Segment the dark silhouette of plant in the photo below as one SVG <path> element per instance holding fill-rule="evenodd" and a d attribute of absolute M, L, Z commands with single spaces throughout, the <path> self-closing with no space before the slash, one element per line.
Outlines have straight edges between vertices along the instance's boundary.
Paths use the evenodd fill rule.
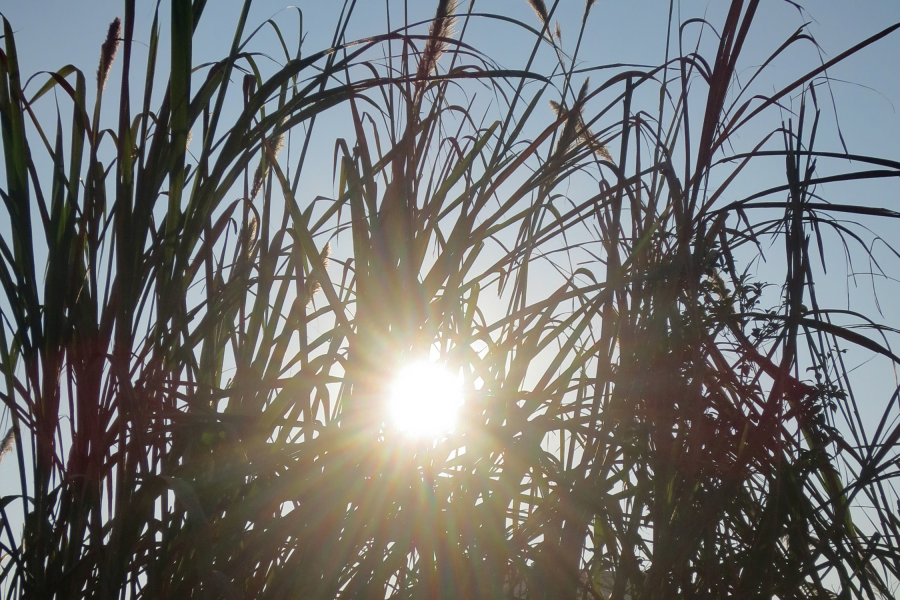
<path fill-rule="evenodd" d="M 12 27 L 5 19 L 0 68 L 0 121 L 6 180 L 0 189 L 10 224 L 0 235 L 0 364 L 8 429 L 0 456 L 18 462 L 18 488 L 1 498 L 0 581 L 8 598 L 764 598 L 890 597 L 898 576 L 895 393 L 874 433 L 861 419 L 842 353 L 847 346 L 898 362 L 887 341 L 894 331 L 866 315 L 824 304 L 812 284 L 828 238 L 879 264 L 861 221 L 900 217 L 882 205 L 828 203 L 828 184 L 899 175 L 898 161 L 818 149 L 819 94 L 832 66 L 893 33 L 895 24 L 767 95 L 752 87 L 756 76 L 789 47 L 813 41 L 801 28 L 737 86 L 736 72 L 759 1 L 733 0 L 711 56 L 671 17 L 669 52 L 658 67 L 596 69 L 589 83 L 578 51 L 595 2 L 587 1 L 574 52 L 563 48 L 556 3 L 529 1 L 537 16 L 523 21 L 440 0 L 434 18 L 351 43 L 344 35 L 357 3 L 345 1 L 330 49 L 285 55 L 283 66 L 265 76 L 248 49 L 246 1 L 227 57 L 210 65 L 192 64 L 192 32 L 208 8 L 203 0 L 171 3 L 171 64 L 156 64 L 161 24 L 154 16 L 146 66 L 134 62 L 135 1 L 127 0 L 102 49 L 93 111 L 83 73 L 71 65 L 23 84 Z M 403 437 L 385 418 L 386 389 L 402 364 L 432 355 L 464 375 L 466 400 L 457 429 L 431 442 Z M 496 66 L 465 34 L 474 18 L 531 32 L 535 43 L 519 71 Z M 316 196 L 304 178 L 309 152 L 324 152 L 316 121 L 334 112 L 346 116 L 354 137 L 324 141 L 335 154 L 335 197 Z M 739 199 L 735 180 L 755 164 L 784 165 L 784 180 Z M 748 275 L 766 243 L 784 247 L 783 270 L 775 260 L 760 283 Z M 54 92 L 59 102 L 55 123 L 37 110 Z M 119 91 L 105 87 L 111 67 L 123 73 Z M 155 74 L 169 68 L 165 93 L 155 88 Z M 115 129 L 100 128 L 106 110 L 118 115 Z M 557 65 L 550 73 L 535 68 L 546 55 Z M 765 127 L 780 110 L 781 127 Z"/>

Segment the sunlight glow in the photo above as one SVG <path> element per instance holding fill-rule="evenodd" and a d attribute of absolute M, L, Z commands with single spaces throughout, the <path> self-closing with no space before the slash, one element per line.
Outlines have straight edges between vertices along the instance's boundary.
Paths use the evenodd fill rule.
<path fill-rule="evenodd" d="M 404 367 L 398 374 L 391 389 L 389 404 L 390 417 L 395 427 L 408 435 L 419 437 L 431 436 L 435 437 L 453 430 L 456 424 L 457 413 L 463 402 L 461 379 L 437 363 L 419 362 Z"/>

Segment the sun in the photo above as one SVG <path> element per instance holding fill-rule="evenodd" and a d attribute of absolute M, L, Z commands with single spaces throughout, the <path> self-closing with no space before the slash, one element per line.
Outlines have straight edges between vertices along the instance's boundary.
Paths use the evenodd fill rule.
<path fill-rule="evenodd" d="M 403 433 L 416 437 L 436 437 L 449 432 L 455 428 L 458 410 L 463 403 L 462 384 L 459 377 L 440 365 L 424 361 L 407 365 L 400 370 L 391 388 L 388 407 L 392 424 Z"/>

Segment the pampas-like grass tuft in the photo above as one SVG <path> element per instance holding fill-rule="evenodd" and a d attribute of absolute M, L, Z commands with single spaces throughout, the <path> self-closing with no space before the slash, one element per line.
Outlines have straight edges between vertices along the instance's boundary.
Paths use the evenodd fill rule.
<path fill-rule="evenodd" d="M 446 49 L 447 39 L 453 35 L 453 30 L 456 20 L 455 14 L 458 4 L 458 0 L 440 0 L 433 20 L 429 30 L 429 35 L 417 69 L 417 86 L 419 90 L 424 89 L 426 80 L 436 69 L 438 61 Z"/>
<path fill-rule="evenodd" d="M 537 15 L 545 27 L 549 27 L 549 12 L 544 1 L 545 0 L 527 0 L 529 4 Z"/>
<path fill-rule="evenodd" d="M 117 17 L 110 23 L 106 39 L 102 46 L 100 62 L 97 73 L 98 88 L 101 92 L 105 90 L 106 83 L 108 79 L 112 64 L 115 58 L 120 43 L 121 31 L 121 20 Z"/>
<path fill-rule="evenodd" d="M 606 146 L 598 142 L 591 130 L 587 128 L 582 115 L 583 109 L 581 105 L 586 97 L 590 78 L 586 79 L 579 92 L 575 107 L 570 114 L 559 140 L 557 147 L 557 152 L 564 152 L 575 139 L 581 140 L 597 157 L 612 163 L 613 159 Z M 551 108 L 559 118 L 567 110 L 554 100 L 549 101 Z"/>
<path fill-rule="evenodd" d="M 2 462 L 3 458 L 11 451 L 14 445 L 16 437 L 17 437 L 15 427 L 11 427 L 6 434 L 3 439 L 0 443 L 0 462 Z"/>
<path fill-rule="evenodd" d="M 264 168 L 262 160 L 254 173 L 254 177 L 249 198 L 251 200 L 255 199 L 262 189 L 264 181 L 269 171 L 269 167 L 267 163 Z M 272 151 L 273 157 L 276 157 L 283 148 L 284 144 L 284 133 L 279 133 L 269 138 L 267 142 Z"/>

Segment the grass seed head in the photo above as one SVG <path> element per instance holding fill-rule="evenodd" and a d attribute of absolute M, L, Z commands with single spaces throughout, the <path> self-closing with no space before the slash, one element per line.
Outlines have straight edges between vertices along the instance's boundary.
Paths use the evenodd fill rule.
<path fill-rule="evenodd" d="M 429 30 L 429 37 L 426 43 L 417 71 L 417 84 L 420 89 L 424 86 L 424 80 L 434 72 L 441 56 L 446 49 L 446 39 L 453 35 L 453 30 L 456 20 L 455 14 L 458 4 L 458 0 L 439 0 L 435 16 Z"/>
<path fill-rule="evenodd" d="M 324 268 L 328 267 L 330 262 L 329 258 L 332 251 L 332 247 L 329 240 L 326 244 L 322 252 L 322 263 Z"/>
<path fill-rule="evenodd" d="M 257 167 L 257 168 L 254 174 L 253 185 L 252 183 L 249 200 L 252 200 L 256 198 L 262 189 L 265 178 L 268 173 L 268 166 L 264 167 L 261 162 Z"/>
<path fill-rule="evenodd" d="M 259 220 L 256 214 L 251 214 L 248 220 L 247 226 L 246 241 L 245 256 L 248 260 L 251 257 L 258 238 L 259 228 Z"/>
<path fill-rule="evenodd" d="M 269 142 L 275 156 L 277 156 L 284 146 L 284 133 L 280 133 L 270 138 Z"/>
<path fill-rule="evenodd" d="M 556 149 L 563 152 L 574 139 L 578 139 L 589 148 L 596 157 L 612 163 L 613 159 L 606 146 L 596 140 L 595 135 L 585 124 L 582 113 L 583 108 L 582 104 L 589 88 L 589 78 L 586 79 L 579 92 L 576 102 L 578 108 L 573 118 L 568 119 Z M 567 110 L 556 101 L 550 100 L 550 107 L 558 117 Z"/>
<path fill-rule="evenodd" d="M 549 13 L 544 0 L 527 0 L 529 4 L 535 12 L 541 21 L 544 26 L 548 26 L 549 20 Z"/>
<path fill-rule="evenodd" d="M 13 448 L 16 437 L 17 437 L 15 427 L 11 427 L 6 434 L 3 439 L 0 443 L 0 461 L 1 463 L 6 454 L 10 452 Z"/>
<path fill-rule="evenodd" d="M 104 91 L 109 74 L 121 40 L 121 20 L 117 17 L 110 23 L 106 40 L 102 45 L 100 62 L 97 73 L 98 87 L 100 91 Z"/>
<path fill-rule="evenodd" d="M 265 179 L 269 171 L 268 163 L 264 168 L 262 160 L 255 171 L 249 199 L 252 200 L 260 193 Z M 271 148 L 273 157 L 277 156 L 284 146 L 284 134 L 280 133 L 267 138 L 267 145 Z"/>

